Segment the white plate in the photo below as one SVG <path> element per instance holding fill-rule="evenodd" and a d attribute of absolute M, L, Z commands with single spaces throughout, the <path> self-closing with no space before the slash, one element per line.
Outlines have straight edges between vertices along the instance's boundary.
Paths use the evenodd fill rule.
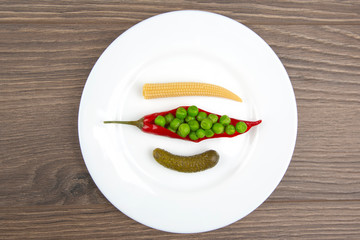
<path fill-rule="evenodd" d="M 287 73 L 277 56 L 263 40 L 244 25 L 221 15 L 199 11 L 176 11 L 155 16 L 137 24 L 119 36 L 103 53 L 92 70 L 86 83 L 80 104 L 78 125 L 81 149 L 87 167 L 95 183 L 109 201 L 122 212 L 136 221 L 159 230 L 181 233 L 192 233 L 212 230 L 223 227 L 242 218 L 254 210 L 267 198 L 280 182 L 290 162 L 295 144 L 297 129 L 297 110 L 293 90 Z M 104 125 L 103 120 L 136 120 L 150 113 L 172 109 L 182 105 L 194 105 L 205 110 L 245 120 L 264 120 L 261 124 L 251 129 L 248 133 L 232 138 L 207 140 L 197 144 L 175 139 L 147 134 L 132 126 Z M 220 98 L 204 97 L 183 97 L 163 99 L 145 100 L 142 96 L 142 85 L 146 82 L 170 82 L 173 81 L 195 81 L 217 84 L 231 90 L 244 99 L 242 103 Z M 190 155 L 210 149 L 216 150 L 220 155 L 219 163 L 213 168 L 199 173 L 182 173 L 170 170 L 158 164 L 152 157 L 152 151 L 156 146 L 177 154 Z"/>

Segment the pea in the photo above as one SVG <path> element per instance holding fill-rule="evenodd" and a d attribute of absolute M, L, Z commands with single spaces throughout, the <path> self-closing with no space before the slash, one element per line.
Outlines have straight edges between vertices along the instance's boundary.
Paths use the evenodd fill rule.
<path fill-rule="evenodd" d="M 226 126 L 230 124 L 231 120 L 227 115 L 222 115 L 219 120 L 219 124 L 220 123 L 224 126 Z"/>
<path fill-rule="evenodd" d="M 184 123 L 180 124 L 180 125 L 178 129 L 177 134 L 184 138 L 190 133 L 190 128 L 188 124 L 187 123 Z"/>
<path fill-rule="evenodd" d="M 185 118 L 187 115 L 187 111 L 182 107 L 181 107 L 177 109 L 176 112 L 176 118 L 182 119 L 186 119 Z"/>
<path fill-rule="evenodd" d="M 175 133 L 176 133 L 176 130 L 175 130 L 170 127 L 167 128 L 167 129 Z"/>
<path fill-rule="evenodd" d="M 244 133 L 247 129 L 247 125 L 243 122 L 239 122 L 235 125 L 237 126 L 235 127 L 237 132 L 242 133 Z"/>
<path fill-rule="evenodd" d="M 200 122 L 207 117 L 207 114 L 204 112 L 199 112 L 196 118 L 198 118 L 196 119 Z"/>
<path fill-rule="evenodd" d="M 173 114 L 169 113 L 166 115 L 165 116 L 166 124 L 168 124 L 175 118 Z"/>
<path fill-rule="evenodd" d="M 176 118 L 175 119 L 171 121 L 169 126 L 171 126 L 169 127 L 176 131 L 177 129 L 180 125 L 182 123 L 180 119 Z"/>
<path fill-rule="evenodd" d="M 198 140 L 198 136 L 197 136 L 196 132 L 192 131 L 194 132 L 190 132 L 189 137 L 190 139 L 195 141 Z"/>
<path fill-rule="evenodd" d="M 225 132 L 229 135 L 233 135 L 235 132 L 235 127 L 233 125 L 229 125 L 225 127 Z"/>
<path fill-rule="evenodd" d="M 163 127 L 164 127 L 166 122 L 165 117 L 164 117 L 160 115 L 156 117 L 154 121 L 155 125 L 157 125 Z"/>
<path fill-rule="evenodd" d="M 205 136 L 208 138 L 210 138 L 214 136 L 214 132 L 210 129 L 206 130 L 205 131 Z"/>
<path fill-rule="evenodd" d="M 212 125 L 212 121 L 208 118 L 206 118 L 202 120 L 200 125 L 201 125 L 202 128 L 206 130 L 209 129 L 211 129 Z"/>
<path fill-rule="evenodd" d="M 220 134 L 224 132 L 224 126 L 220 123 L 215 123 L 212 128 L 213 132 L 217 134 Z"/>
<path fill-rule="evenodd" d="M 190 106 L 187 111 L 187 113 L 188 115 L 193 117 L 197 116 L 197 115 L 199 111 L 197 107 L 193 105 L 194 106 Z"/>
<path fill-rule="evenodd" d="M 185 122 L 190 122 L 191 120 L 195 120 L 195 117 L 188 115 L 187 115 L 185 119 Z"/>
<path fill-rule="evenodd" d="M 213 123 L 216 123 L 218 120 L 218 116 L 214 114 L 210 114 L 209 113 L 208 118 L 212 120 Z"/>
<path fill-rule="evenodd" d="M 196 134 L 198 138 L 202 138 L 205 137 L 205 130 L 200 128 L 201 129 L 196 130 Z"/>
<path fill-rule="evenodd" d="M 189 128 L 190 126 L 191 131 L 197 131 L 195 130 L 199 129 L 199 124 L 196 120 L 192 120 L 188 122 Z"/>

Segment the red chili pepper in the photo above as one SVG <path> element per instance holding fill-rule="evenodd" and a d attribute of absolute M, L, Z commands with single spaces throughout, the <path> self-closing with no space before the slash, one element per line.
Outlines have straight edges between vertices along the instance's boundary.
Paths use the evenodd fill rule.
<path fill-rule="evenodd" d="M 234 134 L 230 135 L 224 132 L 220 134 L 215 134 L 213 137 L 209 138 L 206 137 L 197 139 L 198 140 L 191 140 L 188 135 L 184 138 L 173 132 L 164 127 L 159 126 L 154 123 L 155 118 L 160 115 L 164 116 L 170 113 L 175 116 L 177 108 L 168 111 L 155 113 L 147 115 L 140 119 L 136 121 L 104 121 L 104 123 L 116 123 L 132 125 L 137 127 L 144 132 L 174 138 L 195 142 L 199 142 L 208 139 L 224 137 L 234 137 L 243 134 L 236 131 Z M 245 133 L 249 131 L 253 126 L 260 124 L 263 120 L 253 121 L 245 121 L 231 118 L 231 124 L 235 126 L 238 122 L 244 122 L 247 126 Z M 199 109 L 199 112 L 204 112 L 208 115 L 212 113 Z M 219 119 L 222 115 L 215 114 Z M 187 110 L 188 106 L 181 106 Z"/>

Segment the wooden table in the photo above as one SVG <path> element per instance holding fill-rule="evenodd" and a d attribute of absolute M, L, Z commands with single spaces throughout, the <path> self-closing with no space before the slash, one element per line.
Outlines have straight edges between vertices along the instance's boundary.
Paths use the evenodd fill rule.
<path fill-rule="evenodd" d="M 360 239 L 360 1 L 340 1 L 193 1 L 178 0 L 164 1 L 106 1 L 94 0 L 64 1 L 47 1 L 3 0 L 0 4 L 0 239 L 225 239 Z M 227 227 L 206 233 L 185 235 L 167 233 L 149 228 L 134 221 L 113 207 L 102 195 L 92 180 L 86 168 L 80 151 L 77 133 L 77 113 L 82 90 L 88 75 L 95 62 L 107 46 L 120 34 L 139 21 L 160 13 L 182 9 L 195 9 L 211 11 L 225 15 L 245 24 L 261 36 L 276 52 L 287 69 L 294 88 L 297 101 L 299 121 L 297 144 L 290 166 L 283 180 L 268 200 L 247 217 Z"/>

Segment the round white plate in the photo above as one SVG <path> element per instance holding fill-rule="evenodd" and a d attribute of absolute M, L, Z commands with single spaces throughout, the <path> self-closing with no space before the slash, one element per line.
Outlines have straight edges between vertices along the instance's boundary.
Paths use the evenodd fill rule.
<path fill-rule="evenodd" d="M 98 188 L 112 204 L 129 217 L 150 227 L 165 231 L 181 233 L 192 233 L 212 230 L 223 227 L 242 218 L 254 210 L 267 198 L 280 182 L 290 162 L 295 144 L 297 129 L 297 109 L 293 90 L 287 73 L 277 56 L 261 38 L 242 24 L 221 15 L 200 11 L 176 11 L 155 16 L 137 24 L 119 36 L 103 53 L 92 70 L 85 85 L 80 105 L 78 125 L 81 149 L 87 167 Z M 195 143 L 144 133 L 135 127 L 129 126 L 103 124 L 103 120 L 136 120 L 147 114 L 172 109 L 182 105 L 196 105 L 204 110 L 244 120 L 264 120 L 261 124 L 253 128 L 247 133 L 234 138 L 212 139 Z M 191 81 L 211 83 L 225 87 L 243 98 L 243 103 L 221 98 L 205 97 L 182 97 L 162 99 L 145 100 L 142 95 L 142 87 L 143 83 L 170 82 L 175 81 Z M 190 155 L 213 149 L 219 152 L 220 158 L 219 162 L 214 168 L 198 173 L 182 173 L 164 168 L 152 158 L 152 150 L 159 147 L 176 154 Z"/>

